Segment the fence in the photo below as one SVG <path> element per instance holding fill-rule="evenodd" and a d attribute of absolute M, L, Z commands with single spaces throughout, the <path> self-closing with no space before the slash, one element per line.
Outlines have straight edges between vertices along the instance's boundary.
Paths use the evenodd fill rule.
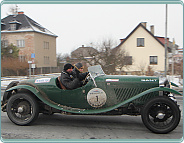
<path fill-rule="evenodd" d="M 34 70 L 35 74 L 44 74 L 53 73 L 57 73 L 61 72 L 62 68 L 60 67 L 43 67 L 34 69 L 35 71 Z M 33 73 L 33 68 L 32 70 L 32 75 Z"/>
<path fill-rule="evenodd" d="M 63 69 L 63 67 L 43 67 L 39 68 L 31 69 L 31 75 L 43 74 L 54 73 L 60 73 Z M 23 69 L 15 71 L 16 70 L 10 69 L 0 69 L 2 70 L 1 72 L 1 76 L 29 76 L 29 69 Z"/>

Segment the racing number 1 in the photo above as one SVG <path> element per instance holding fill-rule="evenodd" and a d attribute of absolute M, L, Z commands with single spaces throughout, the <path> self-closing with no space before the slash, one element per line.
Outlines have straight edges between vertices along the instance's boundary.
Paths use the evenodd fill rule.
<path fill-rule="evenodd" d="M 98 96 L 96 96 L 97 100 L 98 102 Z"/>

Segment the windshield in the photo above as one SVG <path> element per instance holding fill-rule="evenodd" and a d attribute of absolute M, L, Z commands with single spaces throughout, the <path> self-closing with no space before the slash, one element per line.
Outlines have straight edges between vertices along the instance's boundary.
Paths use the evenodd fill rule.
<path fill-rule="evenodd" d="M 104 71 L 103 70 L 100 65 L 94 65 L 96 66 L 92 66 L 88 67 L 88 71 L 94 79 L 96 77 L 98 76 L 105 75 Z"/>

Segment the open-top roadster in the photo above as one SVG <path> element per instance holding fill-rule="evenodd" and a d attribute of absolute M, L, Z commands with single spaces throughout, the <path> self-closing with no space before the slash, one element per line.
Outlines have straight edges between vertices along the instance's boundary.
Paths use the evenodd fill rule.
<path fill-rule="evenodd" d="M 6 112 L 10 120 L 17 125 L 28 125 L 34 122 L 40 113 L 48 114 L 59 113 L 67 114 L 96 115 L 141 115 L 144 125 L 153 132 L 158 133 L 167 133 L 175 129 L 179 123 L 180 119 L 180 111 L 173 94 L 177 94 L 181 95 L 180 93 L 170 88 L 172 85 L 177 86 L 173 83 L 165 82 L 165 86 L 159 86 L 159 78 L 155 77 L 141 76 L 105 75 L 100 65 L 88 67 L 89 75 L 87 84 L 79 88 L 72 90 L 65 90 L 60 87 L 64 87 L 56 76 L 40 78 L 30 79 L 19 82 L 16 81 L 9 84 L 3 96 L 2 105 L 2 111 Z"/>

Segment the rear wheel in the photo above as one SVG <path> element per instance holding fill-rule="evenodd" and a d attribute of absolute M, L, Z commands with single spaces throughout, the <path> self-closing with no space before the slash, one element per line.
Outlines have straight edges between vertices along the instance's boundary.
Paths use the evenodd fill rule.
<path fill-rule="evenodd" d="M 7 114 L 10 120 L 14 123 L 18 125 L 28 125 L 34 122 L 37 118 L 39 114 L 39 108 L 36 100 L 33 96 L 26 93 L 17 93 L 9 98 L 7 105 Z"/>
<path fill-rule="evenodd" d="M 146 103 L 142 110 L 141 116 L 144 124 L 149 130 L 155 133 L 166 133 L 170 132 L 176 128 L 180 121 L 180 111 L 178 105 L 173 101 L 169 98 L 164 96 L 160 96 L 153 99 L 152 99 Z"/>

